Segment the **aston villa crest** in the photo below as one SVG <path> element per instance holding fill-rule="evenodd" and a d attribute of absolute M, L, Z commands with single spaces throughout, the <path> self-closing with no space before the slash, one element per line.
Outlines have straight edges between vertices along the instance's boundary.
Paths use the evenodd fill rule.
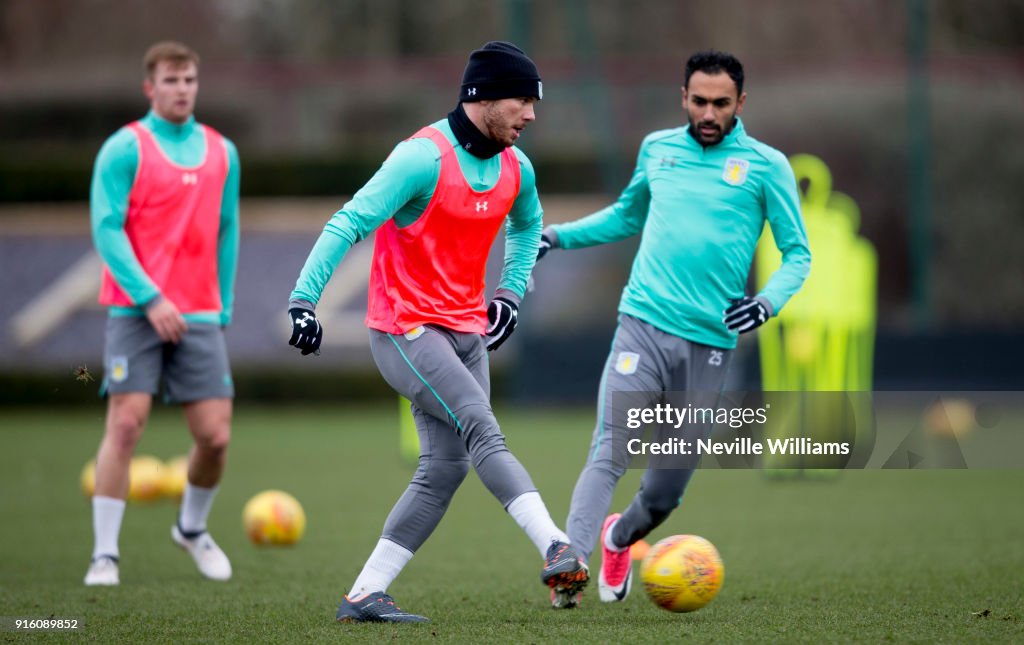
<path fill-rule="evenodd" d="M 722 177 L 726 183 L 736 186 L 742 185 L 746 181 L 749 168 L 749 162 L 745 160 L 730 157 L 726 161 Z"/>

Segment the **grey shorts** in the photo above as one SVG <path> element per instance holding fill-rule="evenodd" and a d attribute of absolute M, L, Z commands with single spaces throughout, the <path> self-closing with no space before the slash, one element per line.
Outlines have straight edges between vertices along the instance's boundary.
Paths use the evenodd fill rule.
<path fill-rule="evenodd" d="M 158 394 L 162 376 L 164 384 L 164 400 L 169 403 L 183 403 L 218 398 L 233 398 L 234 390 L 223 332 L 219 325 L 210 323 L 189 323 L 187 332 L 178 344 L 163 343 L 146 317 L 110 317 L 107 322 L 102 394 L 141 393 Z"/>

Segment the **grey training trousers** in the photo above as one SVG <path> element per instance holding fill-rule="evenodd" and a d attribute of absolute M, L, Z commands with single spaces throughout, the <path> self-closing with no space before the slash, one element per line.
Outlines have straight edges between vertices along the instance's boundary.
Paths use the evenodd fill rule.
<path fill-rule="evenodd" d="M 663 392 L 697 391 L 719 393 L 723 388 L 731 355 L 730 351 L 694 343 L 660 330 L 632 316 L 621 314 L 599 389 L 598 418 L 586 463 L 574 489 L 567 524 L 567 532 L 573 545 L 588 559 L 598 539 L 604 519 L 609 510 L 615 486 L 628 467 L 630 460 L 623 437 L 632 431 L 625 426 L 625 411 L 613 409 L 613 392 L 640 393 L 641 405 L 648 407 L 658 403 Z M 648 467 L 642 478 L 641 487 L 615 527 L 613 541 L 620 545 L 633 544 L 661 524 L 678 505 L 693 473 L 693 469 L 665 469 Z M 630 393 L 630 405 L 636 405 L 638 398 Z"/>
<path fill-rule="evenodd" d="M 392 334 L 370 329 L 371 351 L 382 376 L 397 392 L 411 401 L 420 443 L 419 464 L 410 484 L 391 511 L 385 523 L 382 536 L 414 552 L 423 544 L 437 526 L 472 464 L 483 484 L 505 508 L 520 495 L 536 490 L 528 473 L 508 449 L 490 405 L 490 385 L 487 353 L 482 335 L 456 332 L 436 325 L 424 325 L 405 334 Z"/>

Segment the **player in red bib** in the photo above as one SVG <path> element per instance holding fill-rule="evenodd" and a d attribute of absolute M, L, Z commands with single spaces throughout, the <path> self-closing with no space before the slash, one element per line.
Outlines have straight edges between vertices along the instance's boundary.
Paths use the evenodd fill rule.
<path fill-rule="evenodd" d="M 525 469 L 509 450 L 491 408 L 487 351 L 497 349 L 512 333 L 540 238 L 542 215 L 531 164 L 514 143 L 535 116 L 534 104 L 543 94 L 537 67 L 518 47 L 506 42 L 491 42 L 470 54 L 456 110 L 399 144 L 371 180 L 328 223 L 303 267 L 288 308 L 293 331 L 290 343 L 306 354 L 319 352 L 323 331 L 313 311 L 329 278 L 350 247 L 376 230 L 366 319 L 374 358 L 387 383 L 411 401 L 421 445 L 419 465 L 411 483 L 390 513 L 376 547 L 337 610 L 339 622 L 423 622 L 428 619 L 399 610 L 386 589 L 436 527 L 470 467 L 532 540 L 545 560 L 541 580 L 555 590 L 579 592 L 590 578 L 585 564 L 552 519 Z M 503 223 L 506 230 L 505 266 L 493 299 L 486 305 L 484 277 L 487 257 Z"/>
<path fill-rule="evenodd" d="M 239 160 L 233 144 L 210 127 L 197 123 L 193 115 L 198 86 L 198 55 L 180 43 L 162 42 L 151 47 L 145 57 L 144 91 L 152 106 L 148 115 L 111 135 L 97 155 L 90 198 L 93 238 L 104 265 L 99 301 L 110 308 L 105 345 L 103 392 L 109 397 L 104 436 L 97 455 L 95 494 L 93 498 L 94 549 L 85 585 L 119 585 L 119 533 L 129 486 L 129 465 L 162 382 L 166 401 L 182 405 L 195 445 L 189 460 L 188 477 L 177 522 L 171 529 L 172 540 L 191 554 L 202 575 L 213 580 L 228 580 L 232 574 L 229 560 L 206 531 L 206 522 L 223 470 L 231 423 L 233 387 L 223 333 L 231 318 L 238 245 Z"/>

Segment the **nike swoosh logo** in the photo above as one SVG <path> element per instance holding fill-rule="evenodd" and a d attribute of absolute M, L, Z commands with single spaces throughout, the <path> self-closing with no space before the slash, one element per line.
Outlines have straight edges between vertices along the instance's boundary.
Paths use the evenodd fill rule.
<path fill-rule="evenodd" d="M 624 600 L 628 593 L 631 580 L 631 576 L 627 576 L 627 577 L 621 589 L 613 592 L 617 600 L 620 601 Z"/>

